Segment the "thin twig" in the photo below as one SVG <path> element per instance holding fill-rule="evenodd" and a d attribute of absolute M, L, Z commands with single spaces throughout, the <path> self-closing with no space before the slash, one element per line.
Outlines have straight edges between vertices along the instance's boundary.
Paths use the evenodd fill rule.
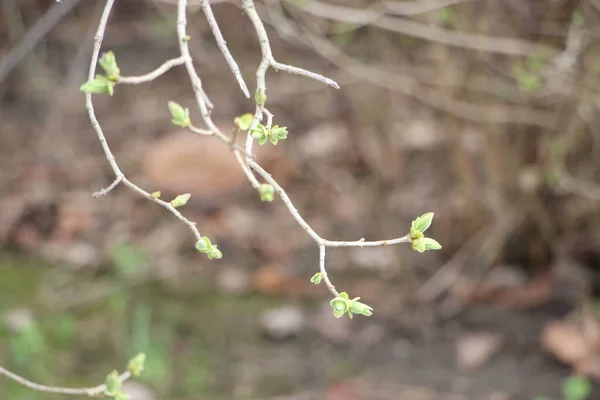
<path fill-rule="evenodd" d="M 153 71 L 149 73 L 139 76 L 134 76 L 130 77 L 122 76 L 119 79 L 118 83 L 129 84 L 137 84 L 146 83 L 154 80 L 162 75 L 174 67 L 184 64 L 185 60 L 183 57 L 179 57 L 167 61 Z"/>
<path fill-rule="evenodd" d="M 35 383 L 24 378 L 0 366 L 0 375 L 4 375 L 8 378 L 13 380 L 23 386 L 40 392 L 68 395 L 72 395 L 94 397 L 102 395 L 106 389 L 106 385 L 104 384 L 98 386 L 87 388 L 69 388 L 49 386 Z M 123 382 L 131 377 L 131 373 L 127 371 L 119 376 L 120 381 Z"/>
<path fill-rule="evenodd" d="M 206 16 L 207 20 L 219 48 L 229 66 L 246 98 L 250 98 L 250 93 L 239 68 L 228 48 L 225 40 L 221 32 L 217 22 L 211 9 L 210 2 L 207 0 L 200 3 L 200 4 L 203 11 Z"/>

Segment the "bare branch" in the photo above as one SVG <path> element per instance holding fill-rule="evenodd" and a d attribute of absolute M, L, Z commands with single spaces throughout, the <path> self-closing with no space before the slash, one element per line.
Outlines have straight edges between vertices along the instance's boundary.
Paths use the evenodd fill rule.
<path fill-rule="evenodd" d="M 247 87 L 240 70 L 237 64 L 226 45 L 226 43 L 212 11 L 209 0 L 201 1 L 200 4 L 215 38 L 218 46 L 224 56 L 242 91 L 247 98 L 250 98 L 250 94 Z"/>
<path fill-rule="evenodd" d="M 184 64 L 185 60 L 183 57 L 179 57 L 167 61 L 153 71 L 149 73 L 139 76 L 134 76 L 130 77 L 120 76 L 118 83 L 129 84 L 137 84 L 146 83 L 154 80 L 162 75 L 172 68 L 180 65 Z"/>

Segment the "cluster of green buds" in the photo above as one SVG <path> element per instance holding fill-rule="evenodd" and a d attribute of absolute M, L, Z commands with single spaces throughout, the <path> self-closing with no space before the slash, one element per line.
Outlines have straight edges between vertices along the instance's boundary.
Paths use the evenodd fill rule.
<path fill-rule="evenodd" d="M 438 250 L 443 247 L 435 240 L 424 236 L 424 232 L 430 227 L 434 216 L 434 212 L 429 212 L 417 218 L 412 222 L 410 232 L 411 243 L 412 249 L 422 253 L 427 250 Z"/>
<path fill-rule="evenodd" d="M 107 397 L 116 400 L 131 400 L 131 396 L 128 394 L 121 391 L 122 387 L 122 380 L 117 370 L 113 370 L 110 374 L 107 375 L 105 382 L 106 387 L 103 394 Z M 135 377 L 139 376 L 144 369 L 146 357 L 145 353 L 141 353 L 129 360 L 127 368 L 131 375 Z"/>
<path fill-rule="evenodd" d="M 171 122 L 175 125 L 183 128 L 187 128 L 191 123 L 189 112 L 189 108 L 184 108 L 179 104 L 173 101 L 168 101 L 168 107 L 172 118 Z"/>
<path fill-rule="evenodd" d="M 103 75 L 97 74 L 94 79 L 83 84 L 80 88 L 81 91 L 88 94 L 95 93 L 107 93 L 112 96 L 114 92 L 114 88 L 118 82 L 120 75 L 120 70 L 117 64 L 114 52 L 110 51 L 101 56 L 98 62 L 101 67 L 106 73 Z"/>
<path fill-rule="evenodd" d="M 287 127 L 280 127 L 276 125 L 271 128 L 270 129 L 259 123 L 253 128 L 251 128 L 251 133 L 252 137 L 258 141 L 260 145 L 265 144 L 269 139 L 273 145 L 277 145 L 278 141 L 286 139 L 288 134 Z"/>
<path fill-rule="evenodd" d="M 196 241 L 195 247 L 198 252 L 203 253 L 207 255 L 209 259 L 222 259 L 222 253 L 217 247 L 217 245 L 213 245 L 208 237 L 204 236 L 197 242 Z"/>
<path fill-rule="evenodd" d="M 333 310 L 333 313 L 336 318 L 341 318 L 344 314 L 348 313 L 348 317 L 352 318 L 354 314 L 358 314 L 366 316 L 372 316 L 372 308 L 366 304 L 359 302 L 360 296 L 353 299 L 349 299 L 349 295 L 345 292 L 341 292 L 338 296 L 331 300 L 330 304 Z"/>

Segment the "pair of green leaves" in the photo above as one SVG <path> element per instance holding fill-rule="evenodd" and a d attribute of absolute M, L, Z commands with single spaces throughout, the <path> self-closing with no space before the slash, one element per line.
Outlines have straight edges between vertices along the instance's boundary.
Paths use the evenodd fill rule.
<path fill-rule="evenodd" d="M 115 400 L 131 400 L 131 396 L 127 393 L 121 392 L 122 380 L 117 370 L 113 370 L 106 378 L 105 383 L 106 388 L 104 392 L 104 395 Z M 140 353 L 128 361 L 127 369 L 135 377 L 139 376 L 144 369 L 145 365 L 146 357 L 145 353 Z"/>
<path fill-rule="evenodd" d="M 430 227 L 434 216 L 434 212 L 429 212 L 417 218 L 412 222 L 410 231 L 411 243 L 412 249 L 422 253 L 427 250 L 438 250 L 442 248 L 440 244 L 432 238 L 428 238 L 424 236 L 424 232 Z"/>
<path fill-rule="evenodd" d="M 222 253 L 217 247 L 217 245 L 213 245 L 208 237 L 204 236 L 195 244 L 196 250 L 207 255 L 209 259 L 222 259 Z"/>
<path fill-rule="evenodd" d="M 277 124 L 270 129 L 259 123 L 253 128 L 251 128 L 251 133 L 252 137 L 258 141 L 260 145 L 264 145 L 269 139 L 273 145 L 277 145 L 278 141 L 286 139 L 288 134 L 287 127 L 279 127 Z"/>
<path fill-rule="evenodd" d="M 112 96 L 114 92 L 114 89 L 120 77 L 120 70 L 117 64 L 114 52 L 110 51 L 101 56 L 99 60 L 99 64 L 105 72 L 105 75 L 96 75 L 94 79 L 83 84 L 80 88 L 81 91 L 88 94 L 95 93 L 107 93 Z"/>
<path fill-rule="evenodd" d="M 333 310 L 333 313 L 336 318 L 341 318 L 346 312 L 351 319 L 354 314 L 358 314 L 366 316 L 371 316 L 373 309 L 369 306 L 365 304 L 358 301 L 361 297 L 357 297 L 353 299 L 349 299 L 347 292 L 343 292 L 329 302 Z"/>

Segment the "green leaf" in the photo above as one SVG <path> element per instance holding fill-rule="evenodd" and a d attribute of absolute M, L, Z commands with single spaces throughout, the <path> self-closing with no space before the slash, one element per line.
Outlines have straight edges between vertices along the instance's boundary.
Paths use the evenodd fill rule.
<path fill-rule="evenodd" d="M 171 205 L 176 208 L 179 207 L 183 206 L 187 203 L 191 196 L 191 194 L 187 193 L 186 194 L 182 194 L 177 196 L 176 198 L 171 201 Z"/>
<path fill-rule="evenodd" d="M 272 185 L 268 184 L 261 184 L 260 189 L 259 187 L 259 192 L 261 199 L 261 201 L 266 202 L 272 202 L 274 199 L 275 190 Z"/>
<path fill-rule="evenodd" d="M 189 109 L 187 108 L 184 109 L 181 105 L 172 101 L 168 101 L 168 107 L 170 111 L 172 118 L 172 124 L 185 128 L 189 126 L 191 122 L 189 116 Z"/>
<path fill-rule="evenodd" d="M 144 369 L 145 365 L 146 358 L 146 354 L 144 353 L 140 353 L 136 355 L 136 356 L 129 360 L 127 368 L 131 373 L 135 377 L 139 376 Z"/>
<path fill-rule="evenodd" d="M 89 81 L 80 86 L 80 91 L 83 91 L 85 93 L 92 94 L 109 93 L 112 97 L 114 90 L 115 82 L 110 81 L 105 77 L 101 75 L 97 75 L 92 81 Z"/>
<path fill-rule="evenodd" d="M 104 70 L 109 81 L 110 80 L 116 82 L 118 81 L 120 74 L 120 70 L 116 62 L 115 54 L 111 51 L 105 53 L 101 56 L 99 60 L 99 64 Z"/>
<path fill-rule="evenodd" d="M 268 140 L 269 132 L 267 128 L 263 125 L 259 123 L 255 127 L 251 129 L 251 136 L 255 139 L 259 141 L 259 144 L 263 145 Z"/>
<path fill-rule="evenodd" d="M 279 139 L 271 135 L 270 134 L 269 138 L 271 142 L 273 145 L 277 145 Z"/>
<path fill-rule="evenodd" d="M 276 125 L 271 129 L 270 136 L 275 137 L 280 140 L 286 139 L 288 134 L 287 129 L 287 127 L 280 127 Z"/>
<path fill-rule="evenodd" d="M 207 254 L 208 258 L 212 260 L 213 259 L 221 259 L 222 257 L 222 253 L 217 247 L 217 245 L 213 245 L 210 250 Z"/>
<path fill-rule="evenodd" d="M 592 386 L 590 382 L 586 377 L 574 375 L 566 379 L 563 385 L 562 389 L 565 400 L 585 400 L 589 399 L 592 391 Z"/>
<path fill-rule="evenodd" d="M 438 250 L 442 248 L 442 246 L 435 240 L 431 238 L 426 237 L 421 240 L 423 241 L 425 248 L 425 250 Z"/>
<path fill-rule="evenodd" d="M 337 297 L 332 300 L 331 300 L 330 304 L 333 310 L 333 313 L 336 318 L 341 318 L 348 310 L 348 301 L 349 300 L 338 297 Z"/>
<path fill-rule="evenodd" d="M 114 396 L 114 399 L 117 400 L 130 400 L 132 399 L 130 395 L 126 393 L 119 393 Z"/>
<path fill-rule="evenodd" d="M 105 385 L 106 385 L 105 395 L 109 397 L 113 397 L 118 394 L 121 388 L 121 382 L 119 374 L 115 369 L 106 377 Z"/>
<path fill-rule="evenodd" d="M 429 228 L 432 222 L 434 216 L 434 212 L 429 212 L 417 218 L 412 222 L 411 226 L 415 231 L 423 233 Z"/>
<path fill-rule="evenodd" d="M 314 274 L 310 281 L 314 284 L 319 284 L 322 282 L 323 278 L 323 276 L 321 272 Z"/>
<path fill-rule="evenodd" d="M 350 306 L 349 312 L 356 314 L 367 316 L 371 316 L 373 308 L 369 306 L 368 305 L 357 301 L 361 297 L 356 297 L 358 298 L 353 299 Z"/>
<path fill-rule="evenodd" d="M 251 126 L 254 119 L 253 115 L 249 113 L 248 113 L 236 118 L 235 122 L 238 127 L 241 131 L 247 131 Z"/>
<path fill-rule="evenodd" d="M 255 99 L 256 103 L 260 106 L 264 105 L 267 99 L 266 93 L 261 89 L 260 88 L 256 90 L 255 95 Z"/>

